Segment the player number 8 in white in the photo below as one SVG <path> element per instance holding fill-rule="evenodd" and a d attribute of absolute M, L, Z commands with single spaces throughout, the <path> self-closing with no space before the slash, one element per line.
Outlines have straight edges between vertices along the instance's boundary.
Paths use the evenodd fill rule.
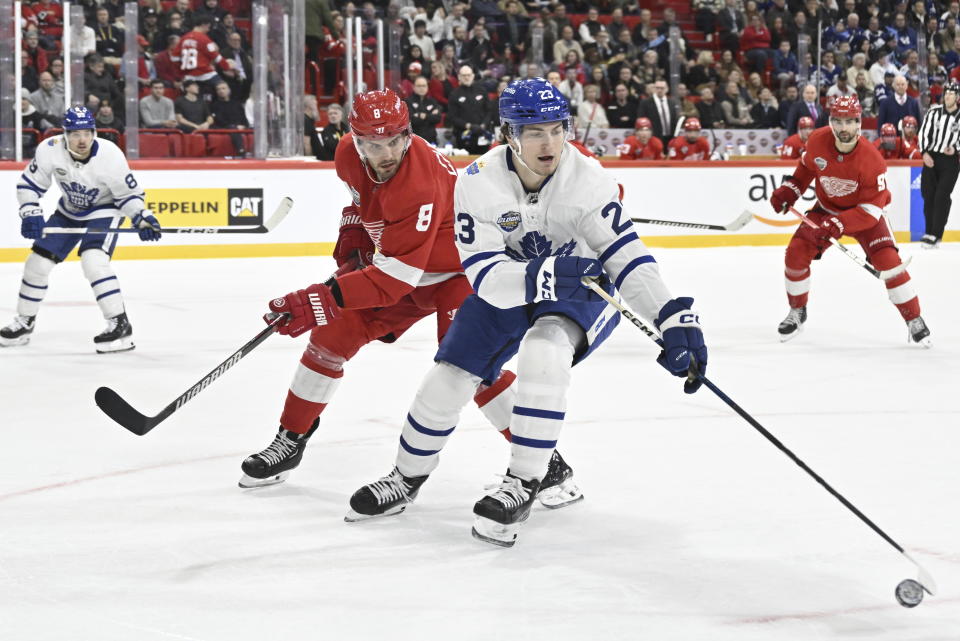
<path fill-rule="evenodd" d="M 416 225 L 416 231 L 428 231 L 431 220 L 434 203 L 431 203 L 421 206 Z"/>
<path fill-rule="evenodd" d="M 375 109 L 373 110 L 374 118 L 378 119 L 381 118 L 381 110 L 379 109 Z"/>

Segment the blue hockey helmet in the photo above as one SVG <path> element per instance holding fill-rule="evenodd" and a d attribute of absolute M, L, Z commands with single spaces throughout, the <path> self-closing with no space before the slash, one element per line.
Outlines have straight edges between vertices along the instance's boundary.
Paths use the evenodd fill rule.
<path fill-rule="evenodd" d="M 85 107 L 80 106 L 76 106 L 70 108 L 63 117 L 62 124 L 62 128 L 65 132 L 77 130 L 96 130 L 96 123 L 94 115 Z"/>
<path fill-rule="evenodd" d="M 499 99 L 499 112 L 501 122 L 508 124 L 513 135 L 518 136 L 523 125 L 563 121 L 569 130 L 570 111 L 569 104 L 560 91 L 543 78 L 516 79 L 503 91 Z"/>

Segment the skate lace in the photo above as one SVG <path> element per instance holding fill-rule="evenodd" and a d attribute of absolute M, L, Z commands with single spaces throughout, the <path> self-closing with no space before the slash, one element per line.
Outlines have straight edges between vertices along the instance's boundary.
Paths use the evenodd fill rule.
<path fill-rule="evenodd" d="M 275 439 L 259 456 L 269 464 L 274 465 L 280 462 L 286 458 L 296 450 L 296 443 L 287 438 L 283 434 L 279 434 Z"/>
<path fill-rule="evenodd" d="M 409 488 L 405 482 L 402 475 L 396 469 L 389 475 L 384 477 L 370 485 L 369 489 L 377 500 L 378 504 L 382 505 L 403 498 L 407 498 Z"/>
<path fill-rule="evenodd" d="M 529 500 L 530 494 L 528 490 L 523 486 L 522 481 L 518 478 L 507 475 L 497 475 L 503 479 L 501 483 L 485 486 L 484 490 L 496 490 L 488 495 L 510 509 L 518 507 Z"/>
<path fill-rule="evenodd" d="M 925 323 L 921 317 L 917 317 L 908 321 L 908 327 L 911 332 L 915 333 L 924 329 L 925 329 Z"/>
<path fill-rule="evenodd" d="M 784 323 L 789 322 L 799 325 L 801 322 L 801 318 L 802 310 L 799 308 L 791 308 L 787 316 L 784 320 Z"/>

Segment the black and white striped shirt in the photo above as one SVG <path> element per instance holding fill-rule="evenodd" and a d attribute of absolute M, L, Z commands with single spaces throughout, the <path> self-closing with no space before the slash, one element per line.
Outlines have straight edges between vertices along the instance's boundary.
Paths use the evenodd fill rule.
<path fill-rule="evenodd" d="M 951 113 L 946 111 L 941 103 L 930 107 L 923 119 L 918 136 L 919 140 L 919 148 L 921 152 L 939 152 L 948 147 L 960 150 L 960 105 Z"/>

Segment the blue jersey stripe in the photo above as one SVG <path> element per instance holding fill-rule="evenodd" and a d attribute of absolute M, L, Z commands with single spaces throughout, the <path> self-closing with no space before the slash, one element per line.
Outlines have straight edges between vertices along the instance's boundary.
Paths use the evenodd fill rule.
<path fill-rule="evenodd" d="M 119 288 L 104 293 L 97 296 L 96 299 L 98 301 L 110 295 L 121 293 Z"/>
<path fill-rule="evenodd" d="M 639 239 L 638 236 L 634 231 L 620 237 L 609 246 L 597 259 L 599 262 L 604 263 L 621 248 L 628 243 Z"/>
<path fill-rule="evenodd" d="M 20 209 L 31 206 L 39 207 L 41 205 L 37 202 L 25 202 L 20 205 Z"/>
<path fill-rule="evenodd" d="M 471 256 L 462 262 L 463 269 L 465 270 L 480 261 L 505 253 L 502 251 L 488 251 L 486 252 L 480 252 Z"/>
<path fill-rule="evenodd" d="M 27 296 L 21 293 L 20 292 L 19 297 L 30 301 L 36 302 L 40 302 L 43 300 L 40 298 L 35 298 Z"/>
<path fill-rule="evenodd" d="M 513 414 L 524 416 L 557 420 L 563 420 L 565 416 L 565 412 L 562 412 L 517 406 L 514 406 L 513 410 Z"/>
<path fill-rule="evenodd" d="M 94 287 L 104 282 L 118 278 L 114 275 L 108 277 L 100 279 L 91 283 L 91 287 Z"/>
<path fill-rule="evenodd" d="M 438 450 L 423 450 L 411 447 L 405 440 L 401 435 L 400 439 L 400 443 L 401 447 L 409 453 L 418 456 L 428 456 L 436 454 L 440 451 Z"/>
<path fill-rule="evenodd" d="M 18 184 L 17 187 L 18 190 L 28 190 L 32 191 L 36 193 L 42 197 L 45 192 L 36 187 L 32 187 L 28 185 L 24 185 Z"/>
<path fill-rule="evenodd" d="M 511 443 L 528 447 L 548 449 L 555 449 L 557 442 L 556 440 L 548 440 L 534 439 L 517 436 L 516 434 L 511 434 Z"/>
<path fill-rule="evenodd" d="M 488 265 L 481 270 L 473 282 L 472 285 L 475 292 L 478 292 L 482 281 L 492 268 L 496 265 L 505 262 L 509 262 L 506 260 L 502 260 L 500 261 L 496 261 Z"/>
<path fill-rule="evenodd" d="M 46 190 L 40 187 L 34 182 L 27 177 L 26 174 L 22 174 L 21 177 L 22 180 L 27 183 L 32 190 L 36 191 L 42 195 Z"/>
<path fill-rule="evenodd" d="M 651 263 L 656 263 L 656 261 L 652 255 L 647 255 L 638 257 L 629 262 L 621 271 L 615 281 L 614 286 L 619 289 L 626 276 L 636 268 L 642 264 Z"/>
<path fill-rule="evenodd" d="M 39 289 L 44 289 L 42 290 L 48 289 L 48 286 L 38 286 L 30 283 L 25 280 L 22 279 L 22 284 L 32 288 Z"/>
<path fill-rule="evenodd" d="M 450 428 L 446 430 L 436 430 L 425 427 L 416 422 L 408 412 L 407 420 L 414 430 L 420 433 L 430 436 L 436 436 L 438 437 L 450 435 L 454 430 L 456 426 Z"/>
<path fill-rule="evenodd" d="M 142 196 L 137 194 L 138 195 L 133 195 L 126 198 L 122 201 L 118 202 L 115 201 L 115 207 L 119 208 L 123 207 L 125 204 L 134 199 L 140 199 L 142 202 L 144 199 Z"/>

